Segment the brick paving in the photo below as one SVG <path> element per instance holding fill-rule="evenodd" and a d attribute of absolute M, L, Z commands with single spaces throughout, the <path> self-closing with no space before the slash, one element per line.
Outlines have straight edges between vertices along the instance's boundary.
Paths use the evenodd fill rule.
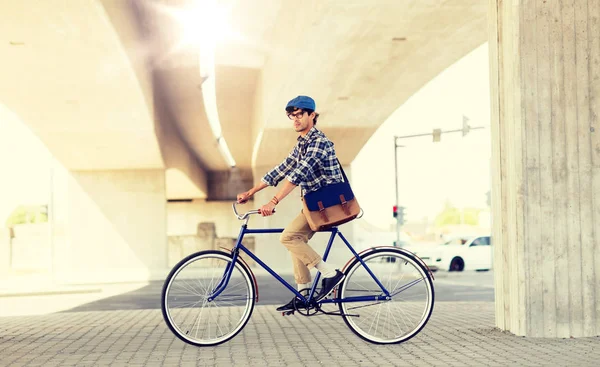
<path fill-rule="evenodd" d="M 257 306 L 247 327 L 232 340 L 219 346 L 200 348 L 185 344 L 173 335 L 164 323 L 160 310 L 140 310 L 54 313 L 40 316 L 0 317 L 0 366 L 278 366 L 466 366 L 597 366 L 600 359 L 600 337 L 573 339 L 549 339 L 517 337 L 494 329 L 494 304 L 489 302 L 438 302 L 428 324 L 420 334 L 403 344 L 381 346 L 365 342 L 351 332 L 340 317 L 323 315 L 311 317 L 293 316 L 283 317 L 274 310 L 274 306 Z"/>

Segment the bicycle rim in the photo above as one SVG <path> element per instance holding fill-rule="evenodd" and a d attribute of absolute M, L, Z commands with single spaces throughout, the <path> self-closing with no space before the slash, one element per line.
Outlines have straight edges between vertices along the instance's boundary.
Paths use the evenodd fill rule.
<path fill-rule="evenodd" d="M 344 316 L 345 321 L 352 331 L 365 340 L 379 344 L 389 344 L 400 343 L 413 337 L 425 326 L 433 310 L 434 296 L 433 285 L 425 269 L 408 255 L 397 250 L 379 250 L 364 256 L 363 260 L 376 277 L 389 292 L 392 300 L 339 303 L 342 314 L 359 316 Z M 340 288 L 340 298 L 360 296 L 379 295 L 384 293 L 358 260 L 347 271 L 346 278 Z"/>
<path fill-rule="evenodd" d="M 164 318 L 170 328 L 179 338 L 188 343 L 199 346 L 217 345 L 234 337 L 245 326 L 251 315 L 255 300 L 255 291 L 250 277 L 242 265 L 236 262 L 227 286 L 215 300 L 211 301 L 207 299 L 224 277 L 226 268 L 233 261 L 228 254 L 214 252 L 188 257 L 173 269 L 164 286 L 162 304 Z"/>

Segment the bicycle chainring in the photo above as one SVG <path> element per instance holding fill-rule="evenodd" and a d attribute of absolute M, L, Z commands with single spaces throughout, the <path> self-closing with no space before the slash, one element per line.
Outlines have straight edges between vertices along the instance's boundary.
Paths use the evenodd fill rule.
<path fill-rule="evenodd" d="M 320 305 L 313 301 L 312 301 L 310 305 L 306 306 L 300 307 L 295 303 L 294 304 L 295 311 L 304 316 L 312 316 L 320 312 Z M 309 295 L 310 289 L 311 288 L 306 288 L 299 290 L 299 293 L 306 297 L 307 296 Z"/>

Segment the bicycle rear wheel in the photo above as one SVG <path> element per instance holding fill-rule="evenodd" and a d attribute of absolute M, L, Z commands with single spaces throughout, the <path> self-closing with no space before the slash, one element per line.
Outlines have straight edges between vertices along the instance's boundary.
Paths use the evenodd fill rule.
<path fill-rule="evenodd" d="M 186 343 L 198 346 L 210 346 L 223 343 L 231 339 L 241 331 L 248 321 L 252 313 L 255 302 L 255 288 L 248 270 L 241 262 L 236 261 L 227 286 L 212 302 L 208 300 L 217 286 L 223 281 L 226 273 L 232 262 L 232 255 L 222 251 L 204 251 L 189 256 L 181 261 L 172 269 L 163 286 L 161 306 L 164 320 L 175 335 Z"/>
<path fill-rule="evenodd" d="M 434 289 L 430 275 L 426 269 L 408 253 L 398 249 L 388 248 L 372 250 L 361 257 L 375 276 L 390 293 L 391 299 L 379 301 L 340 302 L 339 306 L 345 322 L 352 331 L 363 339 L 376 344 L 394 344 L 406 341 L 413 337 L 425 326 L 431 315 L 434 303 Z M 339 287 L 339 298 L 382 295 L 382 290 L 367 271 L 360 261 L 355 259 L 345 272 L 346 278 Z"/>

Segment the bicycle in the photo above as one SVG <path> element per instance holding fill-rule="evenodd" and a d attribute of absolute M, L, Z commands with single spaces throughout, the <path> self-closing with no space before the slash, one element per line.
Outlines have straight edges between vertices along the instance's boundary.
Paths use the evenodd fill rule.
<path fill-rule="evenodd" d="M 362 339 L 377 344 L 393 344 L 405 342 L 419 333 L 427 323 L 433 311 L 434 299 L 433 275 L 425 263 L 411 252 L 395 247 L 373 247 L 357 253 L 336 226 L 328 230 L 331 235 L 323 257 L 325 262 L 336 235 L 341 238 L 353 255 L 341 271 L 345 274 L 345 278 L 328 297 L 318 302 L 314 300 L 321 273 L 317 273 L 312 287 L 298 291 L 244 246 L 242 241 L 245 234 L 281 233 L 284 229 L 248 229 L 248 222 L 251 215 L 260 213 L 256 209 L 240 215 L 234 202 L 233 210 L 236 217 L 243 221 L 236 244 L 230 252 L 214 250 L 202 251 L 189 255 L 174 266 L 165 281 L 162 292 L 161 305 L 163 317 L 171 331 L 181 340 L 194 346 L 213 346 L 226 342 L 234 337 L 244 328 L 251 316 L 257 299 L 258 286 L 252 270 L 240 256 L 240 251 L 245 253 L 293 293 L 301 301 L 293 310 L 281 313 L 286 316 L 296 313 L 305 316 L 321 314 L 341 316 L 349 328 Z M 337 304 L 340 312 L 326 312 L 321 307 L 326 304 Z"/>

